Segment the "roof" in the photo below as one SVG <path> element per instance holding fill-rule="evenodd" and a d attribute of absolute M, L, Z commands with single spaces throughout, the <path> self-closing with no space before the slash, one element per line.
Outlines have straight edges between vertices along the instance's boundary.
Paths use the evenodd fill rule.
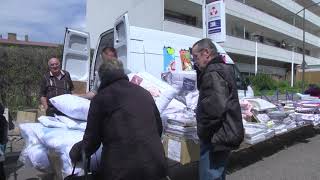
<path fill-rule="evenodd" d="M 49 47 L 57 47 L 60 45 L 58 44 L 43 42 L 37 42 L 27 41 L 13 40 L 15 41 L 6 39 L 0 39 L 0 44 L 16 45 L 31 46 Z"/>

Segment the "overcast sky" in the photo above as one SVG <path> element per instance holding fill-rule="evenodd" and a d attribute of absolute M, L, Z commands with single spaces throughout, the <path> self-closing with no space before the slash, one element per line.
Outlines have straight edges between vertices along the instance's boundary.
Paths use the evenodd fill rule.
<path fill-rule="evenodd" d="M 18 38 L 23 38 L 27 33 L 30 41 L 50 42 L 57 43 L 63 43 L 65 27 L 69 27 L 84 31 L 85 26 L 86 0 L 23 0 L 0 0 L 0 33 L 3 37 L 7 37 L 7 32 L 17 33 Z"/>

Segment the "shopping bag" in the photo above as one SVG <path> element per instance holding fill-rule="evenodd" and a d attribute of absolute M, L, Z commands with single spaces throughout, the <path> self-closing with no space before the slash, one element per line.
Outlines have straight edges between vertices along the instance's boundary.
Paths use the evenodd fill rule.
<path fill-rule="evenodd" d="M 70 175 L 63 179 L 66 180 L 97 180 L 97 177 L 92 174 L 93 173 L 88 171 L 90 171 L 90 157 L 87 157 L 85 154 L 84 150 L 82 149 L 81 153 L 82 155 L 82 164 L 84 172 L 84 175 L 80 176 L 78 176 L 75 174 L 74 173 L 76 165 L 76 162 L 74 165 L 73 170 L 71 175 Z"/>

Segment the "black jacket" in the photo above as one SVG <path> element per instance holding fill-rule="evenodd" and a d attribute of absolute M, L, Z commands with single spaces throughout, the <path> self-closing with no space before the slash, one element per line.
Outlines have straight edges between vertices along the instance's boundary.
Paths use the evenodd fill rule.
<path fill-rule="evenodd" d="M 0 144 L 6 144 L 8 140 L 8 122 L 5 118 L 3 114 L 4 114 L 4 108 L 0 102 Z"/>
<path fill-rule="evenodd" d="M 103 174 L 103 179 L 108 180 L 157 180 L 166 176 L 167 168 L 163 146 L 161 142 L 162 124 L 159 112 L 150 93 L 141 87 L 129 82 L 127 77 L 123 72 L 115 71 L 107 75 L 105 79 L 101 79 L 101 84 L 97 94 L 92 100 L 89 111 L 87 125 L 83 139 L 82 145 L 85 150 L 86 154 L 90 155 L 96 152 L 102 142 L 103 148 L 101 158 L 101 170 Z"/>
<path fill-rule="evenodd" d="M 244 136 L 244 132 L 241 113 L 237 91 L 236 83 L 234 74 L 234 65 L 225 64 L 221 57 L 217 57 L 212 60 L 202 72 L 198 72 L 198 81 L 199 97 L 196 117 L 197 115 L 197 125 L 198 135 L 201 140 L 206 143 L 213 143 L 215 151 L 228 150 L 236 149 L 242 143 Z"/>

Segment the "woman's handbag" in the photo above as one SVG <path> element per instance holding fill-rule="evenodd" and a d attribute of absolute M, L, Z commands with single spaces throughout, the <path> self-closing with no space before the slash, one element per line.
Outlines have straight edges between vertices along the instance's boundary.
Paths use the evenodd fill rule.
<path fill-rule="evenodd" d="M 70 175 L 63 179 L 66 180 L 95 180 L 93 179 L 97 180 L 91 172 L 89 172 L 90 170 L 90 157 L 87 157 L 85 154 L 84 150 L 82 148 L 81 152 L 82 158 L 82 162 L 84 173 L 84 175 L 80 176 L 78 176 L 75 174 L 74 173 L 76 165 L 76 162 L 74 165 L 73 170 L 71 175 Z"/>

